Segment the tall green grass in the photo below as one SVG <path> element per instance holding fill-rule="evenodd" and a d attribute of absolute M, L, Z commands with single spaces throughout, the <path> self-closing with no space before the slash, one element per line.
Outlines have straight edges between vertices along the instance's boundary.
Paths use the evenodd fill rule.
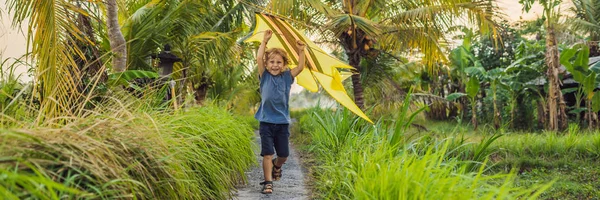
<path fill-rule="evenodd" d="M 528 171 L 537 168 L 545 168 L 549 169 L 558 168 L 576 168 L 584 166 L 593 165 L 600 157 L 600 132 L 573 132 L 568 134 L 551 132 L 535 133 L 512 134 L 506 135 L 490 146 L 490 148 L 493 152 L 493 157 L 496 164 L 494 168 L 504 170 L 517 168 L 521 171 Z"/>
<path fill-rule="evenodd" d="M 333 111 L 316 109 L 300 118 L 301 131 L 311 134 L 312 141 L 309 148 L 317 160 L 313 170 L 315 178 L 315 198 L 330 199 L 509 199 L 530 198 L 534 199 L 550 186 L 550 183 L 526 188 L 514 186 L 515 174 L 484 174 L 488 168 L 486 164 L 489 146 L 497 140 L 498 136 L 487 138 L 484 143 L 467 143 L 465 139 L 439 138 L 427 135 L 407 134 L 407 128 L 414 115 L 401 114 L 395 121 L 380 120 L 374 125 L 368 124 L 344 110 Z"/>
<path fill-rule="evenodd" d="M 492 145 L 492 148 L 496 148 L 502 153 L 507 153 L 516 156 L 534 156 L 543 157 L 549 159 L 563 157 L 568 157 L 580 159 L 591 158 L 600 158 L 600 134 L 591 132 L 587 133 L 565 134 L 552 132 L 546 132 L 538 134 L 534 133 L 508 135 L 500 139 L 496 143 Z"/>
<path fill-rule="evenodd" d="M 219 199 L 230 198 L 233 186 L 245 179 L 244 172 L 254 161 L 251 125 L 238 120 L 224 109 L 212 106 L 208 106 L 175 112 L 156 111 L 140 102 L 125 100 L 115 100 L 101 104 L 81 118 L 74 118 L 59 126 L 50 123 L 46 126 L 29 126 L 21 122 L 21 128 L 0 129 L 0 192 L 3 196 L 21 199 L 65 199 L 80 198 L 103 199 L 128 198 L 145 199 Z"/>
<path fill-rule="evenodd" d="M 0 168 L 0 196 L 4 199 L 23 199 L 34 196 L 40 199 L 58 199 L 64 196 L 61 194 L 66 194 L 77 195 L 83 197 L 82 192 L 59 183 L 52 180 L 48 175 L 41 172 L 36 167 L 24 162 L 19 166 L 17 166 L 13 169 L 6 169 Z M 0 162 L 7 162 L 7 160 L 1 160 Z M 23 172 L 28 171 L 30 172 Z"/>

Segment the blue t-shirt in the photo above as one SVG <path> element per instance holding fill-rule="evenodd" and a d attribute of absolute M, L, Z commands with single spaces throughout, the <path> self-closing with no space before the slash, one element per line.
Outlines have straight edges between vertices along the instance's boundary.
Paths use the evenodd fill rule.
<path fill-rule="evenodd" d="M 272 76 L 266 69 L 260 77 L 260 87 L 261 101 L 260 106 L 255 116 L 256 119 L 261 122 L 265 122 L 275 124 L 289 124 L 291 120 L 289 114 L 289 103 L 290 91 L 294 78 L 291 74 L 290 69 L 276 76 Z"/>

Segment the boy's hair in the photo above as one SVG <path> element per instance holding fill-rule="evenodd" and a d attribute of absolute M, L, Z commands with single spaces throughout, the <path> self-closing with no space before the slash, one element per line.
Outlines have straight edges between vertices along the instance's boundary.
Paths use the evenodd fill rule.
<path fill-rule="evenodd" d="M 284 66 L 287 66 L 289 62 L 289 59 L 287 53 L 284 49 L 280 48 L 271 48 L 267 50 L 266 50 L 264 58 L 265 63 L 266 62 L 274 55 L 279 55 L 282 57 L 284 64 Z"/>

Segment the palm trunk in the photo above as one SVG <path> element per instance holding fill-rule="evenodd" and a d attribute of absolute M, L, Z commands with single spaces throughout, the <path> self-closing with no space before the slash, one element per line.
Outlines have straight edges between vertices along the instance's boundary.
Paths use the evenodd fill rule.
<path fill-rule="evenodd" d="M 101 56 L 99 52 L 97 47 L 93 45 L 97 44 L 95 37 L 93 28 L 90 21 L 90 17 L 86 15 L 80 13 L 78 16 L 80 29 L 85 33 L 86 39 L 90 41 L 91 45 L 88 44 L 88 48 L 92 51 L 91 60 L 86 63 L 86 67 L 81 70 L 89 77 L 99 76 L 99 82 L 105 82 L 108 78 L 106 72 L 102 70 L 102 65 L 100 59 Z"/>
<path fill-rule="evenodd" d="M 564 107 L 564 102 L 560 88 L 559 71 L 558 72 L 559 64 L 558 51 L 557 47 L 555 34 L 553 26 L 549 25 L 547 30 L 546 41 L 546 49 L 547 49 L 545 58 L 547 63 L 548 67 L 547 73 L 549 86 L 548 99 L 548 120 L 547 129 L 555 131 L 560 130 L 566 127 L 566 115 Z"/>
<path fill-rule="evenodd" d="M 115 55 L 112 61 L 113 72 L 122 72 L 126 70 L 127 57 L 127 53 L 126 42 L 121 32 L 120 27 L 118 21 L 118 9 L 117 5 L 116 0 L 106 0 L 107 18 L 108 33 L 111 50 Z"/>
<path fill-rule="evenodd" d="M 354 70 L 353 71 L 353 75 L 351 76 L 353 85 L 354 97 L 355 102 L 358 107 L 362 109 L 364 108 L 363 87 L 362 88 L 360 69 L 359 63 L 360 61 L 360 56 L 356 55 L 352 56 L 354 57 L 350 57 L 350 65 L 356 69 Z"/>
<path fill-rule="evenodd" d="M 357 29 L 353 29 L 348 31 L 341 34 L 339 38 L 349 60 L 349 65 L 354 68 L 352 78 L 354 97 L 355 103 L 359 108 L 363 109 L 364 105 L 363 88 L 361 80 L 361 76 L 360 72 L 362 71 L 360 65 L 359 65 L 362 58 L 367 55 L 367 50 L 363 48 L 368 43 L 368 39 L 365 39 L 365 34 L 363 30 Z"/>

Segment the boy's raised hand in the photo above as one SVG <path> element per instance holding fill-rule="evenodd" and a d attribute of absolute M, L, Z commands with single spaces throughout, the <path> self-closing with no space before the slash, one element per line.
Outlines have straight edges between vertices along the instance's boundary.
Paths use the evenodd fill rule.
<path fill-rule="evenodd" d="M 296 43 L 296 47 L 299 52 L 303 52 L 305 49 L 306 45 L 303 41 L 299 40 L 297 40 Z"/>
<path fill-rule="evenodd" d="M 301 73 L 304 68 L 305 64 L 305 49 L 306 45 L 303 41 L 299 40 L 297 40 L 296 43 L 296 47 L 299 54 L 299 59 L 297 67 L 291 69 L 291 74 L 294 78 L 295 77 Z"/>
<path fill-rule="evenodd" d="M 273 33 L 272 30 L 266 30 L 264 36 L 263 41 L 268 42 L 271 38 Z"/>

